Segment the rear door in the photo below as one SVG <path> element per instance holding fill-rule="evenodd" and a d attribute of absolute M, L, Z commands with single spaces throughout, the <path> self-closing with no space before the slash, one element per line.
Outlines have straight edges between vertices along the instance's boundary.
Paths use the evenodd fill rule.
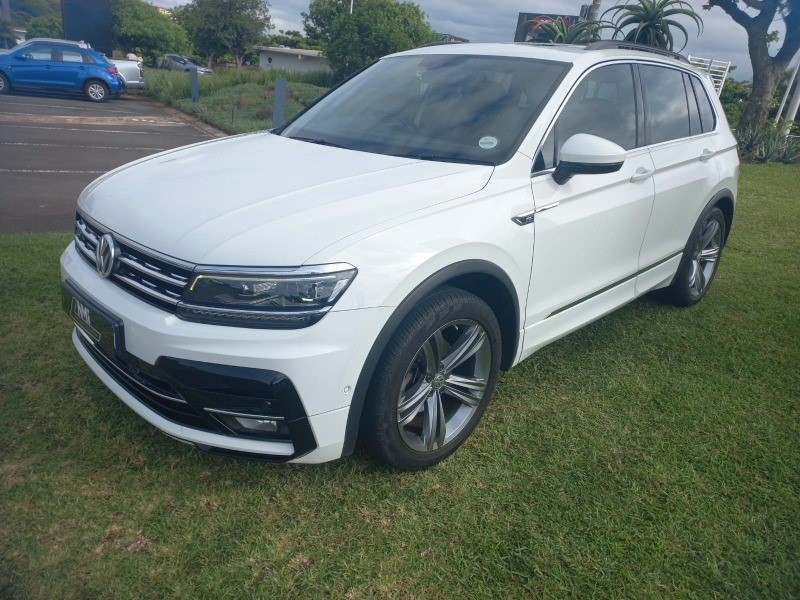
<path fill-rule="evenodd" d="M 51 74 L 53 81 L 53 85 L 60 89 L 69 90 L 79 90 L 86 68 L 84 61 L 84 57 L 79 51 L 59 48 L 55 48 L 52 53 Z"/>
<path fill-rule="evenodd" d="M 701 82 L 695 75 L 671 67 L 642 64 L 639 68 L 643 91 L 649 148 L 656 169 L 654 174 L 655 196 L 653 212 L 642 247 L 640 262 L 643 268 L 663 264 L 664 268 L 655 268 L 637 284 L 639 293 L 659 283 L 658 278 L 674 273 L 691 231 L 702 209 L 710 198 L 719 179 L 719 172 L 714 157 L 717 148 L 716 117 Z"/>

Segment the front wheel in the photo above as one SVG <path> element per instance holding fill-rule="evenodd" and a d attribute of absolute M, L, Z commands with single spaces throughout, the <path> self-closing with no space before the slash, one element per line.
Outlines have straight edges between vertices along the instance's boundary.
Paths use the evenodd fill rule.
<path fill-rule="evenodd" d="M 436 464 L 454 452 L 466 439 L 478 423 L 490 400 L 496 381 L 500 362 L 501 334 L 495 315 L 487 304 L 473 294 L 454 288 L 443 288 L 427 298 L 406 317 L 392 337 L 374 373 L 362 418 L 362 441 L 367 451 L 386 464 L 401 470 L 419 470 Z"/>
<path fill-rule="evenodd" d="M 0 73 L 0 95 L 8 93 L 10 90 L 10 83 L 8 79 L 4 74 Z"/>
<path fill-rule="evenodd" d="M 109 90 L 105 83 L 98 81 L 88 81 L 84 87 L 85 96 L 92 102 L 102 102 L 106 101 L 109 95 Z"/>
<path fill-rule="evenodd" d="M 726 223 L 725 218 L 721 210 L 716 206 L 706 210 L 697 222 L 684 252 L 682 260 L 672 284 L 663 290 L 662 295 L 666 300 L 678 306 L 691 306 L 700 301 L 707 293 L 717 271 L 725 241 Z"/>

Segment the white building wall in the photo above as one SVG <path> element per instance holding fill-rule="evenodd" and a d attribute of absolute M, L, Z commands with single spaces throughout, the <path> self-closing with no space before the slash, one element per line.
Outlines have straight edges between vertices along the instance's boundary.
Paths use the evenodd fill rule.
<path fill-rule="evenodd" d="M 267 50 L 259 50 L 259 65 L 262 70 L 268 70 L 279 69 L 296 72 L 304 72 L 325 71 L 330 72 L 330 68 L 324 60 L 317 56 L 313 56 L 298 54 L 292 54 Z"/>

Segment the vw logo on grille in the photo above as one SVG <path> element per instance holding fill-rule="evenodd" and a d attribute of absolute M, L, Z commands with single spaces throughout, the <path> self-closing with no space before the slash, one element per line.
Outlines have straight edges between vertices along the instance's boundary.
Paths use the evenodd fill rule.
<path fill-rule="evenodd" d="M 119 248 L 111 233 L 106 233 L 100 239 L 97 245 L 95 258 L 97 271 L 104 277 L 108 277 L 112 272 L 114 268 L 117 256 L 119 255 Z"/>

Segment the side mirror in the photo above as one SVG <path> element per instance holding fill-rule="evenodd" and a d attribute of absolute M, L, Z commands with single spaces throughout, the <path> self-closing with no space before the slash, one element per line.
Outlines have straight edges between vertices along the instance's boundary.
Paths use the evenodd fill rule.
<path fill-rule="evenodd" d="M 602 174 L 615 172 L 621 169 L 626 157 L 626 151 L 618 145 L 606 139 L 588 134 L 581 133 L 574 135 L 565 141 L 561 149 L 559 159 L 559 163 L 552 175 L 557 184 L 562 185 L 568 181 L 572 176 L 579 174 Z"/>
<path fill-rule="evenodd" d="M 29 55 L 25 54 L 19 54 L 15 55 L 15 57 L 16 60 L 24 61 L 29 59 Z"/>

